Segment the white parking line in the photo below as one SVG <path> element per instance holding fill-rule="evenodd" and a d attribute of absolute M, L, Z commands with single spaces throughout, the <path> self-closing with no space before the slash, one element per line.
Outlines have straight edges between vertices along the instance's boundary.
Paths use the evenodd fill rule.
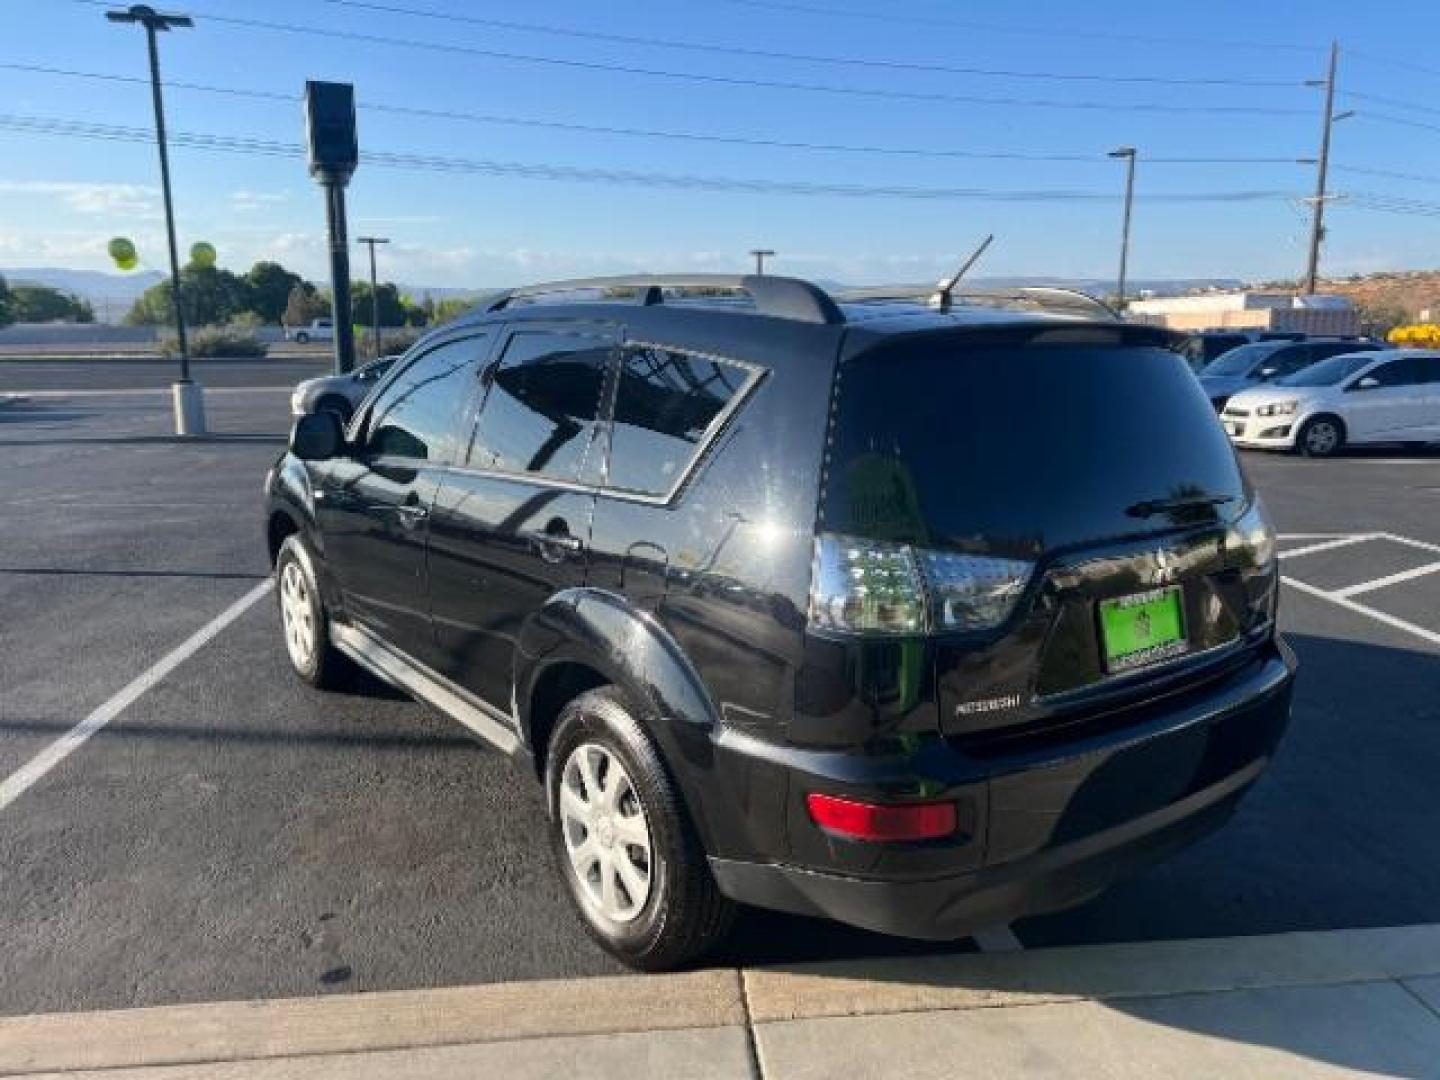
<path fill-rule="evenodd" d="M 977 931 L 970 936 L 982 953 L 1010 953 L 1023 951 L 1023 945 L 1007 923 Z"/>
<path fill-rule="evenodd" d="M 18 400 L 33 399 L 56 399 L 171 394 L 171 387 L 149 387 L 25 390 L 13 392 Z M 204 395 L 248 393 L 270 393 L 291 392 L 296 388 L 292 385 L 285 385 L 205 387 Z"/>
<path fill-rule="evenodd" d="M 1440 645 L 1440 633 L 1433 631 L 1358 602 L 1336 592 L 1323 589 L 1286 576 L 1281 578 L 1286 584 L 1307 594 L 1332 603 L 1358 614 L 1366 616 L 1381 623 L 1412 634 L 1436 645 Z"/>
<path fill-rule="evenodd" d="M 1440 562 L 1433 562 L 1407 570 L 1332 591 L 1333 596 L 1344 598 L 1357 595 L 1435 573 L 1440 572 Z"/>
<path fill-rule="evenodd" d="M 1345 535 L 1291 550 L 1281 550 L 1279 554 L 1284 559 L 1288 559 L 1339 548 L 1381 538 L 1385 534 L 1375 533 Z M 1276 539 L 1284 540 L 1289 537 L 1281 536 Z"/>
<path fill-rule="evenodd" d="M 0 784 L 0 812 L 5 809 L 97 732 L 158 683 L 245 612 L 272 589 L 273 581 L 267 578 L 194 633 L 176 648 L 93 711 L 68 732 L 46 748 Z"/>

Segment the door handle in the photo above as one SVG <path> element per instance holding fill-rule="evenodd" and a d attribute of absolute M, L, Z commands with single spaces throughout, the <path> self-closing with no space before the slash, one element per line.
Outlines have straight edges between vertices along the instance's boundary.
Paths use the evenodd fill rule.
<path fill-rule="evenodd" d="M 542 559 L 551 563 L 560 563 L 570 554 L 580 553 L 584 545 L 580 538 L 565 532 L 536 530 L 525 533 L 526 537 L 535 544 Z"/>

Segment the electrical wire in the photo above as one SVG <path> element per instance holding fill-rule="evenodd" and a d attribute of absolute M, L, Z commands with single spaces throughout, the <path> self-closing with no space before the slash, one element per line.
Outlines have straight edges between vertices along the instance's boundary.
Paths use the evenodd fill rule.
<path fill-rule="evenodd" d="M 413 18 L 423 18 L 456 24 L 605 42 L 771 60 L 875 69 L 1040 81 L 1181 86 L 1298 87 L 1304 82 L 1300 79 L 1195 77 L 1049 72 L 982 68 L 916 61 L 771 50 L 698 41 L 641 36 L 532 23 L 440 11 L 428 8 L 360 0 L 318 0 L 339 7 Z"/>
<path fill-rule="evenodd" d="M 316 26 L 211 14 L 194 17 L 209 22 L 265 31 L 354 41 L 391 48 L 405 48 L 572 69 L 723 86 L 771 89 L 879 99 L 1000 107 L 1165 114 L 1260 115 L 1285 116 L 1309 115 L 1308 110 L 1251 105 L 1211 105 L 1144 103 L 1118 103 L 1001 97 L 867 87 L 699 73 L 491 49 L 456 43 L 429 41 Z M 88 6 L 107 6 L 111 0 L 71 0 Z"/>
<path fill-rule="evenodd" d="M 751 8 L 816 15 L 832 18 L 839 17 L 932 27 L 944 27 L 999 34 L 1021 35 L 1027 37 L 1053 37 L 1153 44 L 1295 52 L 1316 54 L 1324 51 L 1323 47 L 1290 42 L 1145 35 L 1031 25 L 1027 26 L 997 24 L 934 16 L 816 5 L 782 0 L 720 0 L 727 3 Z"/>
<path fill-rule="evenodd" d="M 361 101 L 357 104 L 361 110 L 452 121 L 546 129 L 602 135 L 687 141 L 777 149 L 868 155 L 1111 165 L 1107 153 L 1054 153 L 971 150 L 930 147 L 813 142 L 690 131 L 637 128 L 393 104 Z M 0 62 L 0 70 L 149 86 L 148 77 L 81 70 L 15 62 Z M 162 84 L 168 89 L 210 93 L 295 104 L 303 100 L 300 95 L 246 88 L 221 86 L 168 79 Z M 1185 157 L 1145 156 L 1146 165 L 1295 165 L 1297 158 L 1231 157 Z"/>
<path fill-rule="evenodd" d="M 850 184 L 616 170 L 551 163 L 521 163 L 379 150 L 361 153 L 365 164 L 433 172 L 475 174 L 573 182 L 601 183 L 675 190 L 698 190 L 742 193 L 945 201 L 975 200 L 1025 203 L 1112 202 L 1120 199 L 1119 193 L 1068 189 L 1008 190 L 977 188 Z M 98 123 L 79 119 L 0 114 L 0 131 L 143 143 L 154 142 L 150 128 Z M 181 131 L 170 132 L 169 143 L 184 148 L 295 158 L 305 156 L 299 144 L 255 137 Z M 1287 199 L 1288 192 L 1272 190 L 1240 190 L 1236 191 L 1161 193 L 1137 196 L 1138 200 L 1156 203 L 1240 203 Z"/>

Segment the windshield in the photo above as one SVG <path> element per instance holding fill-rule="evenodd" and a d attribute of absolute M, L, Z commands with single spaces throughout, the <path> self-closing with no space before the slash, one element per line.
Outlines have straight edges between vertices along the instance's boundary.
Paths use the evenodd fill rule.
<path fill-rule="evenodd" d="M 1278 385 L 1301 387 L 1313 387 L 1335 385 L 1372 363 L 1377 359 L 1373 353 L 1343 354 L 1329 358 L 1276 381 Z"/>
<path fill-rule="evenodd" d="M 1065 345 L 964 348 L 962 343 L 945 339 L 925 344 L 900 342 L 865 353 L 846 364 L 833 432 L 833 453 L 823 504 L 825 528 L 842 533 L 973 552 L 1028 557 L 1059 547 L 1131 535 L 1151 528 L 1127 509 L 1146 502 L 1171 499 L 1241 500 L 1244 486 L 1233 453 L 1204 395 L 1180 356 L 1159 348 Z"/>
<path fill-rule="evenodd" d="M 1281 345 L 1277 343 L 1252 343 L 1232 349 L 1223 354 L 1202 370 L 1201 374 L 1207 376 L 1236 376 L 1248 374 L 1257 363 L 1275 352 Z"/>

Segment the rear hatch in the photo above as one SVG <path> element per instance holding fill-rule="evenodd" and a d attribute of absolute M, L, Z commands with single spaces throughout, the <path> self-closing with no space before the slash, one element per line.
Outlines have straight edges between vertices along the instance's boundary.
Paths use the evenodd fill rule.
<path fill-rule="evenodd" d="M 940 730 L 980 750 L 1192 687 L 1269 633 L 1274 591 L 1273 544 L 1227 440 L 1185 361 L 1138 328 L 1094 326 L 930 332 L 889 337 L 843 362 L 837 385 L 821 505 L 817 576 L 864 581 L 873 602 L 872 566 L 883 584 L 903 557 L 919 575 Z M 884 633 L 912 633 L 913 621 L 876 624 Z"/>

